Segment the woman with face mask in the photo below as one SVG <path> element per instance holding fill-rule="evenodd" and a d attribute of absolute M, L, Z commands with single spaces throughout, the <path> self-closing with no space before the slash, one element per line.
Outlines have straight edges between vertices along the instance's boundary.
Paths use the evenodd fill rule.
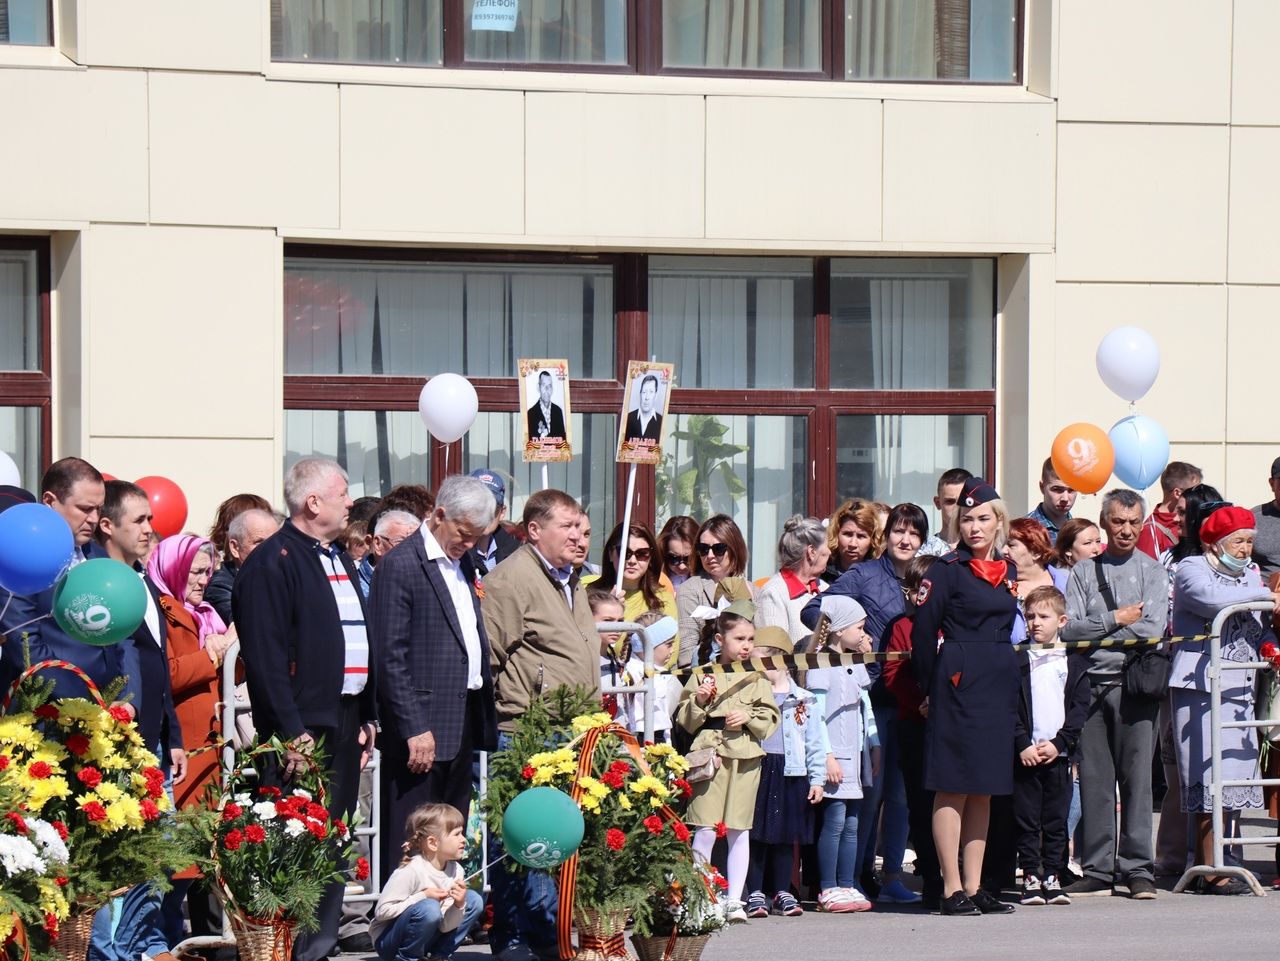
<path fill-rule="evenodd" d="M 1280 596 L 1263 586 L 1258 568 L 1250 561 L 1256 521 L 1248 509 L 1227 505 L 1216 508 L 1199 526 L 1201 554 L 1180 560 L 1175 577 L 1172 628 L 1175 637 L 1208 633 L 1215 617 L 1223 608 L 1240 603 L 1268 601 L 1280 609 Z M 1210 712 L 1208 642 L 1181 642 L 1174 647 L 1170 680 L 1170 700 L 1183 812 L 1195 815 L 1196 864 L 1212 864 L 1210 737 L 1214 719 Z M 1256 613 L 1244 612 L 1230 616 L 1223 625 L 1220 643 L 1222 661 L 1257 661 L 1259 645 L 1271 636 L 1268 620 Z M 1253 729 L 1223 728 L 1221 777 L 1226 781 L 1258 777 L 1258 746 Z M 1254 671 L 1223 671 L 1220 722 L 1254 719 Z M 1223 807 L 1232 811 L 1263 807 L 1261 786 L 1238 786 L 1223 789 Z M 1204 894 L 1250 894 L 1249 887 L 1237 878 L 1198 878 L 1192 890 Z"/>

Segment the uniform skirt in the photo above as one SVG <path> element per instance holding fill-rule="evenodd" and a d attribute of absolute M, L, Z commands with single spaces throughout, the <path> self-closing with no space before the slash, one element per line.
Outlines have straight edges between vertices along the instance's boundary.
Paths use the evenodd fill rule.
<path fill-rule="evenodd" d="M 925 752 L 925 788 L 933 792 L 980 795 L 1010 795 L 1013 790 L 1014 755 L 1013 744 L 1020 681 L 1015 650 L 1008 642 L 966 642 L 947 639 L 939 651 L 929 699 Z"/>
<path fill-rule="evenodd" d="M 751 830 L 751 840 L 772 844 L 811 843 L 814 835 L 814 806 L 808 802 L 808 781 L 805 775 L 785 776 L 785 755 L 769 753 L 763 759 L 760 784 L 756 796 L 754 821 Z"/>
<path fill-rule="evenodd" d="M 713 777 L 693 784 L 694 795 L 689 805 L 685 821 L 696 826 L 713 826 L 721 822 L 730 830 L 750 830 L 754 819 L 757 791 L 760 783 L 763 756 L 749 759 L 722 758 L 722 765 Z"/>

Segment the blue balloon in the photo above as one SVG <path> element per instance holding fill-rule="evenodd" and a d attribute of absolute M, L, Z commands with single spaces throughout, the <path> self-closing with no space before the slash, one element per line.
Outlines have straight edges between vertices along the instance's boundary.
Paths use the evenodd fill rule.
<path fill-rule="evenodd" d="M 14 506 L 0 514 L 0 587 L 19 596 L 33 595 L 52 587 L 70 567 L 75 547 L 72 531 L 64 519 L 49 506 L 39 503 L 27 503 Z"/>
<path fill-rule="evenodd" d="M 1114 473 L 1127 485 L 1139 491 L 1147 489 L 1158 480 L 1168 462 L 1170 451 L 1168 436 L 1163 427 L 1156 421 L 1143 415 L 1134 414 L 1118 421 L 1108 433 L 1115 452 Z"/>

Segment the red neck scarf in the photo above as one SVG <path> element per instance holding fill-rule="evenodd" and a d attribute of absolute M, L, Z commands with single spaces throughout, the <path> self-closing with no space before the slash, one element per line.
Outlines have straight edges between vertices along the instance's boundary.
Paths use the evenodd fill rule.
<path fill-rule="evenodd" d="M 1003 560 L 981 560 L 971 557 L 967 562 L 969 569 L 978 577 L 993 587 L 1000 587 L 1008 578 L 1007 562 Z"/>

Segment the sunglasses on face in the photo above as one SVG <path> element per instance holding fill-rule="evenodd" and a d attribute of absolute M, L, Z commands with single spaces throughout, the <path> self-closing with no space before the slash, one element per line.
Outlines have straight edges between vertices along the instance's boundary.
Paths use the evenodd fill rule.
<path fill-rule="evenodd" d="M 726 554 L 728 550 L 728 546 L 723 543 L 717 543 L 711 544 L 701 543 L 697 545 L 697 551 L 700 556 L 706 556 L 713 553 L 717 559 L 723 558 Z"/>
<path fill-rule="evenodd" d="M 668 553 L 666 555 L 666 561 L 669 566 L 678 566 L 687 565 L 691 559 L 691 555 L 683 555 Z"/>
<path fill-rule="evenodd" d="M 646 561 L 650 560 L 651 554 L 651 549 L 647 547 L 633 550 L 631 549 L 626 550 L 625 560 L 635 559 L 641 561 Z M 615 545 L 612 549 L 615 554 L 620 550 Z"/>

